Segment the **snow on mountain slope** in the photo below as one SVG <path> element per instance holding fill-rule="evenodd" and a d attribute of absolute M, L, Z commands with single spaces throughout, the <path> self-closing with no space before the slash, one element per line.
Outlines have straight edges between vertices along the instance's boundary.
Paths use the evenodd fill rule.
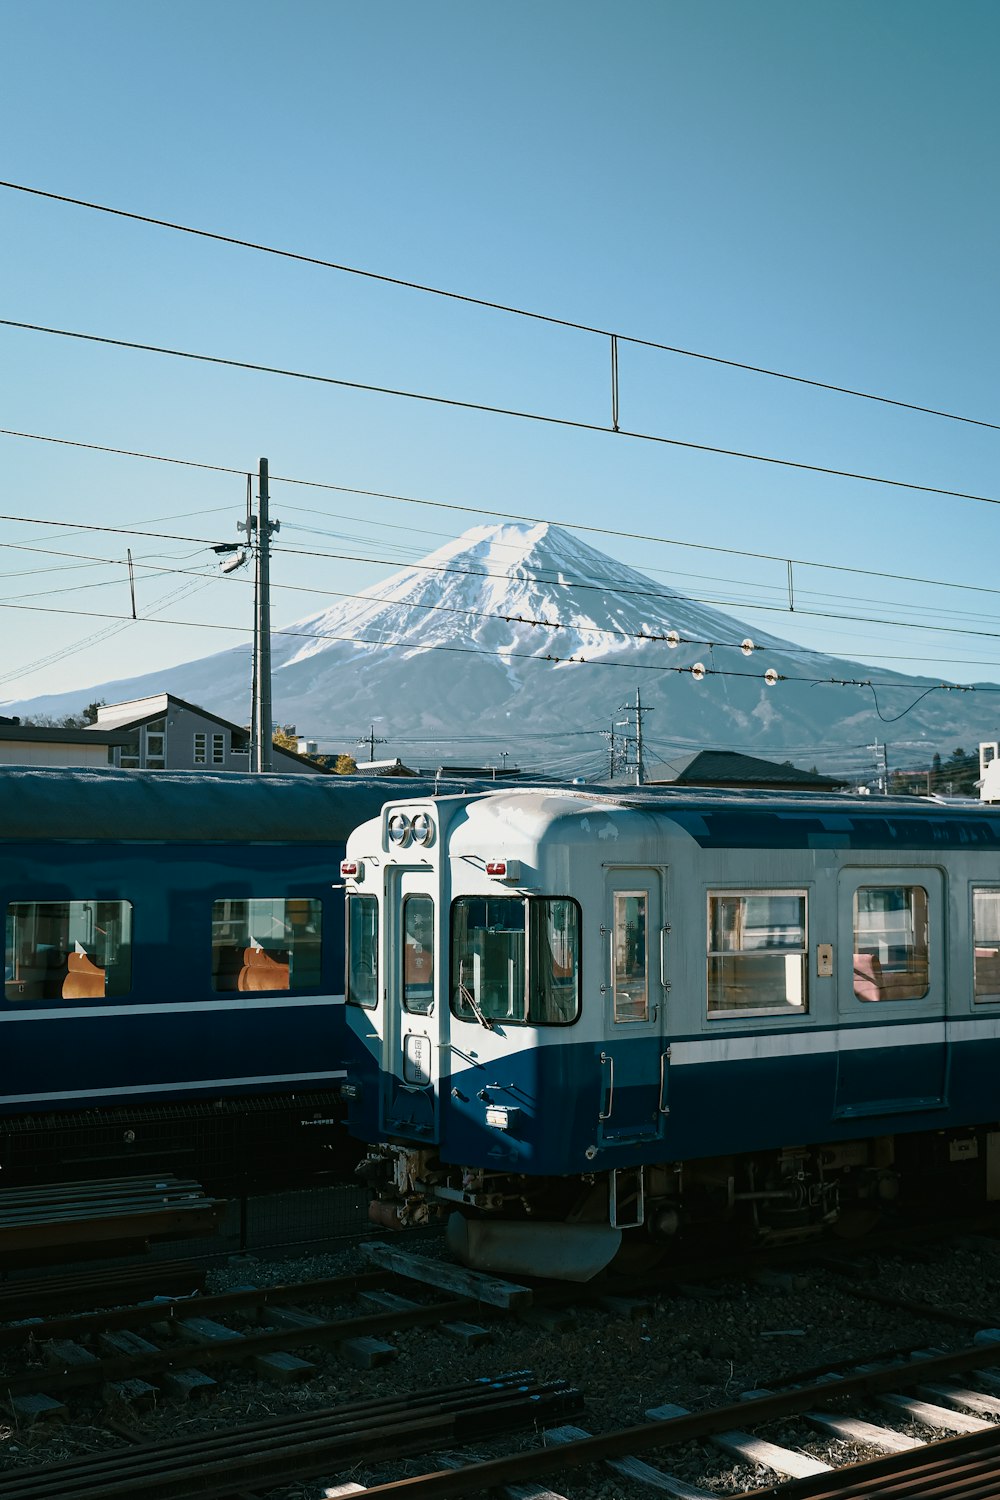
<path fill-rule="evenodd" d="M 491 739 L 524 763 L 541 763 L 585 745 L 596 755 L 602 743 L 596 738 L 640 687 L 644 702 L 657 711 L 647 725 L 650 741 L 778 753 L 783 745 L 816 746 L 807 759 L 822 766 L 825 751 L 862 744 L 880 730 L 870 690 L 823 685 L 822 678 L 868 676 L 857 663 L 799 652 L 789 641 L 747 627 L 721 611 L 693 602 L 599 551 L 563 528 L 540 523 L 479 525 L 381 583 L 285 627 L 272 641 L 274 717 L 321 741 L 347 748 L 374 721 L 390 752 L 425 765 L 444 759 L 482 758 Z M 166 689 L 242 723 L 249 718 L 249 648 L 243 646 L 168 670 L 11 705 L 11 712 L 68 712 L 97 697 L 112 702 Z M 992 735 L 990 698 L 938 693 L 924 700 L 905 720 L 906 742 L 932 750 Z M 887 702 L 899 713 L 929 680 L 900 677 Z M 711 672 L 701 684 L 674 669 L 703 660 Z M 768 666 L 794 679 L 769 689 L 762 678 Z M 747 660 L 738 646 L 749 633 L 760 648 Z M 672 629 L 682 638 L 675 651 L 662 639 Z"/>

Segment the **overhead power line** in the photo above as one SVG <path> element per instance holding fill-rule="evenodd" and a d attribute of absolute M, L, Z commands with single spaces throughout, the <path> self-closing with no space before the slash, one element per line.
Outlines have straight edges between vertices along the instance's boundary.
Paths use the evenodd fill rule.
<path fill-rule="evenodd" d="M 886 571 L 742 549 L 587 524 L 556 518 L 443 501 L 284 475 L 271 475 L 271 484 L 280 483 L 478 516 L 489 516 L 502 520 L 541 525 L 555 525 L 567 530 L 707 552 L 759 561 L 767 561 L 852 575 L 988 594 L 1000 594 L 1000 588 L 924 577 L 919 575 L 902 575 Z M 47 443 L 220 473 L 245 476 L 246 468 L 213 464 L 178 457 L 91 443 L 0 427 L 0 435 Z M 326 515 L 303 507 L 293 507 L 308 513 Z M 982 497 L 985 503 L 1000 503 L 991 497 Z M 76 522 L 76 529 L 101 529 L 95 527 L 87 528 Z M 0 517 L 4 519 L 26 520 L 22 517 Z M 62 521 L 52 525 L 68 525 Z"/>
<path fill-rule="evenodd" d="M 605 434 L 795 470 L 916 492 L 1000 505 L 1000 498 L 937 486 L 746 451 L 622 427 L 411 390 L 180 349 L 0 317 L 1 326 L 138 352 L 151 353 L 195 362 L 399 398 L 450 408 L 499 415 L 574 430 Z"/>
<path fill-rule="evenodd" d="M 663 342 L 472 295 L 241 238 L 10 181 L 0 180 L 2 188 L 228 245 L 478 307 L 612 340 L 613 358 L 617 353 L 617 344 L 629 344 L 855 398 L 992 430 L 1000 430 L 1000 424 L 889 396 Z"/>
<path fill-rule="evenodd" d="M 813 674 L 795 675 L 768 669 L 762 672 L 742 671 L 695 664 L 688 666 L 616 661 L 605 658 L 505 650 L 484 652 L 478 647 L 415 642 L 409 640 L 389 641 L 322 631 L 306 631 L 282 628 L 272 630 L 272 635 L 309 641 L 328 640 L 380 649 L 435 652 L 524 660 L 541 665 L 601 667 L 627 671 L 692 676 L 697 682 L 708 676 L 750 678 L 775 685 L 779 682 L 799 682 L 817 686 L 899 689 L 911 686 L 908 682 L 874 680 L 867 678 L 818 678 Z M 52 606 L 38 606 L 0 601 L 0 608 L 123 622 L 127 625 L 143 622 L 128 614 L 74 610 Z M 144 623 L 243 634 L 251 633 L 251 627 L 199 621 L 162 620 L 146 617 Z M 921 692 L 917 701 L 931 692 L 999 693 L 1000 685 L 936 683 Z M 163 600 L 157 609 L 170 601 Z"/>

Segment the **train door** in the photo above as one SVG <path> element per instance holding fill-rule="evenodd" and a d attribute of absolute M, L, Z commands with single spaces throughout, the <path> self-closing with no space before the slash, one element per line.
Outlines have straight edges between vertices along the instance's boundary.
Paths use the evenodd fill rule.
<path fill-rule="evenodd" d="M 664 941 L 665 871 L 654 868 L 606 867 L 605 912 L 601 930 L 603 944 L 605 1012 L 604 1038 L 599 1055 L 602 1079 L 600 1122 L 602 1140 L 619 1144 L 651 1142 L 663 1137 L 668 1110 L 668 1050 L 664 1041 L 665 1015 Z"/>
<path fill-rule="evenodd" d="M 838 1046 L 835 1115 L 844 1118 L 908 1115 L 941 1108 L 947 1104 L 948 1056 L 946 1033 L 946 944 L 943 875 L 937 868 L 864 868 L 845 868 L 840 877 L 840 964 L 839 982 L 841 1032 Z"/>
<path fill-rule="evenodd" d="M 440 946 L 435 873 L 426 866 L 411 869 L 391 865 L 387 871 L 384 967 L 384 1067 L 380 1105 L 380 1125 L 386 1133 L 429 1145 L 438 1138 L 437 1096 L 439 1068 L 438 1025 L 435 991 Z"/>

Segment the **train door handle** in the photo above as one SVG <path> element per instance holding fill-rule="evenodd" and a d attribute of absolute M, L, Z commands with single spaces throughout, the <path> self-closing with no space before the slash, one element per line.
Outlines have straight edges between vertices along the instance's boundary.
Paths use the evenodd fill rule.
<path fill-rule="evenodd" d="M 666 1079 L 666 1067 L 671 1055 L 671 1049 L 669 1046 L 661 1052 L 660 1061 L 658 1104 L 658 1112 L 665 1117 L 670 1113 L 670 1106 L 664 1103 L 664 1091 Z"/>
<path fill-rule="evenodd" d="M 607 1110 L 599 1112 L 599 1121 L 605 1121 L 610 1118 L 613 1110 L 614 1088 L 614 1060 L 612 1055 L 602 1051 L 600 1055 L 601 1066 L 608 1065 L 610 1070 L 607 1098 Z"/>

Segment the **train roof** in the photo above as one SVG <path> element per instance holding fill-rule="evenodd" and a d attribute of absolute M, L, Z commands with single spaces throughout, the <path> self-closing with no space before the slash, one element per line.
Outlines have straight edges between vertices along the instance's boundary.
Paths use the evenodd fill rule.
<path fill-rule="evenodd" d="M 633 811 L 666 818 L 705 848 L 864 848 L 921 850 L 966 847 L 1000 847 L 1000 808 L 978 803 L 947 804 L 911 796 L 861 798 L 837 793 L 703 788 L 615 788 L 551 787 L 487 789 L 474 799 L 476 821 L 491 814 L 537 837 L 561 819 L 581 822 L 600 814 L 614 820 L 616 815 Z"/>
<path fill-rule="evenodd" d="M 272 773 L 257 775 L 241 772 L 92 769 L 15 766 L 0 766 L 0 841 L 95 840 L 190 842 L 342 842 L 356 825 L 377 815 L 384 801 L 398 794 L 399 781 Z M 407 784 L 414 794 L 433 792 L 434 782 Z"/>

